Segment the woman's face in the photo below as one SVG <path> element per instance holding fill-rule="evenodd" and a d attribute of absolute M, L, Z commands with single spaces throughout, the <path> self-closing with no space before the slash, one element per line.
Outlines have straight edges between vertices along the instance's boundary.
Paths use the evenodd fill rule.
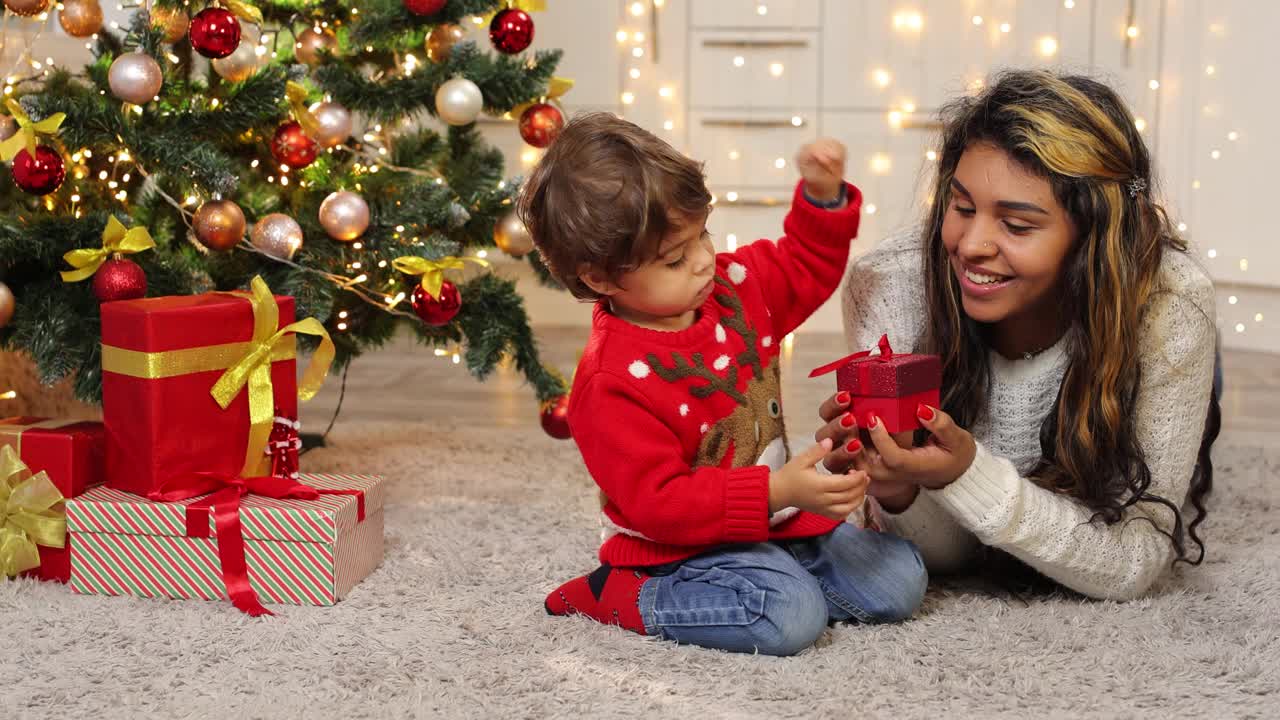
<path fill-rule="evenodd" d="M 985 142 L 969 146 L 963 153 L 954 176 L 942 229 L 942 240 L 962 292 L 963 307 L 968 316 L 979 322 L 996 324 L 1009 319 L 1057 318 L 1063 264 L 1077 234 L 1070 218 L 1056 200 L 1048 181 L 1024 169 L 1002 150 Z"/>

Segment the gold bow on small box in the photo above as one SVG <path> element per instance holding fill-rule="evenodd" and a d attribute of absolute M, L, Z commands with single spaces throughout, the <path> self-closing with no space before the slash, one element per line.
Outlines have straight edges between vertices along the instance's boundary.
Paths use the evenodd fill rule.
<path fill-rule="evenodd" d="M 416 256 L 401 256 L 393 260 L 392 264 L 395 269 L 407 274 L 421 276 L 420 286 L 434 299 L 439 299 L 440 294 L 443 283 L 443 271 L 448 270 L 464 269 L 465 265 L 464 260 L 486 267 L 489 263 L 482 259 L 474 257 L 457 258 L 452 256 L 448 256 L 435 260 L 431 260 Z"/>
<path fill-rule="evenodd" d="M 90 278 L 110 256 L 137 253 L 156 247 L 146 227 L 134 227 L 127 230 L 113 215 L 108 221 L 102 235 L 103 241 L 102 247 L 77 249 L 64 254 L 64 259 L 77 270 L 61 271 L 63 282 L 77 282 Z"/>
<path fill-rule="evenodd" d="M 37 567 L 41 564 L 38 547 L 63 548 L 65 544 L 66 528 L 64 497 L 44 471 L 33 475 L 11 446 L 5 445 L 0 450 L 0 574 L 10 577 Z"/>
<path fill-rule="evenodd" d="M 19 126 L 17 133 L 0 143 L 0 160 L 10 161 L 24 148 L 34 159 L 38 135 L 55 135 L 65 118 L 65 113 L 56 113 L 38 122 L 33 122 L 14 99 L 7 99 L 6 106 Z"/>

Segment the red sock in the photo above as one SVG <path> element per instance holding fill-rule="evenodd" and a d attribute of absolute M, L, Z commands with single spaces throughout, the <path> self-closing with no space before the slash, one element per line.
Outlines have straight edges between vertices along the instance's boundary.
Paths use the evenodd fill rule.
<path fill-rule="evenodd" d="M 563 616 L 577 614 L 585 615 L 605 624 L 616 625 L 643 635 L 647 634 L 638 608 L 638 598 L 641 587 L 650 576 L 640 571 L 632 569 L 614 568 L 606 564 L 589 574 L 567 582 L 548 595 L 544 603 L 548 614 Z"/>

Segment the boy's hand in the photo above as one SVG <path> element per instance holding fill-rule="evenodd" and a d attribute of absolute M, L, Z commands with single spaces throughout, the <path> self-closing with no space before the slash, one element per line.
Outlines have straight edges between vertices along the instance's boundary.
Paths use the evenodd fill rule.
<path fill-rule="evenodd" d="M 831 448 L 831 441 L 826 439 L 795 457 L 780 469 L 771 473 L 769 483 L 769 508 L 771 513 L 791 506 L 835 520 L 843 520 L 863 504 L 870 478 L 865 472 L 855 471 L 842 475 L 829 475 L 818 472 L 814 467 Z"/>
<path fill-rule="evenodd" d="M 801 148 L 796 157 L 796 165 L 805 183 L 805 192 L 815 200 L 826 202 L 834 200 L 838 197 L 845 173 L 846 150 L 843 144 L 833 138 L 821 138 Z"/>

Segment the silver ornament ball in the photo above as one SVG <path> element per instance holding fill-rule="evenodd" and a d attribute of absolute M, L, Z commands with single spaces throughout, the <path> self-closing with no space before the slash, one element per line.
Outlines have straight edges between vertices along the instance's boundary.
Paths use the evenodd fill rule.
<path fill-rule="evenodd" d="M 160 66 L 152 56 L 139 52 L 130 52 L 118 56 L 110 67 L 108 77 L 109 85 L 113 95 L 121 100 L 138 105 L 144 104 L 152 100 L 160 90 L 163 78 Z"/>
<path fill-rule="evenodd" d="M 274 257 L 289 260 L 303 244 L 303 232 L 298 223 L 292 218 L 282 213 L 272 213 L 260 219 L 254 226 L 251 236 L 251 244 L 259 250 Z"/>
<path fill-rule="evenodd" d="M 242 35 L 242 39 L 236 50 L 226 57 L 211 60 L 211 66 L 218 75 L 229 82 L 241 82 L 252 76 L 259 68 L 259 57 L 256 52 L 257 44 Z"/>
<path fill-rule="evenodd" d="M 319 210 L 319 221 L 329 235 L 336 240 L 346 242 L 355 240 L 361 236 L 368 227 L 370 220 L 370 212 L 367 203 L 359 194 L 348 191 L 339 191 L 329 194 L 322 203 Z"/>
<path fill-rule="evenodd" d="M 438 116 L 450 125 L 461 126 L 473 123 L 483 108 L 483 97 L 478 86 L 470 80 L 462 77 L 455 77 L 442 84 L 437 91 L 435 99 Z"/>
<path fill-rule="evenodd" d="M 321 102 L 312 105 L 310 109 L 317 121 L 317 128 L 312 137 L 323 147 L 327 148 L 336 146 L 342 143 L 351 135 L 352 127 L 352 119 L 348 110 L 342 105 L 332 102 Z"/>
<path fill-rule="evenodd" d="M 494 236 L 495 244 L 505 253 L 516 258 L 521 258 L 530 252 L 534 247 L 533 239 L 529 231 L 516 212 L 512 211 L 501 217 L 495 227 Z"/>

